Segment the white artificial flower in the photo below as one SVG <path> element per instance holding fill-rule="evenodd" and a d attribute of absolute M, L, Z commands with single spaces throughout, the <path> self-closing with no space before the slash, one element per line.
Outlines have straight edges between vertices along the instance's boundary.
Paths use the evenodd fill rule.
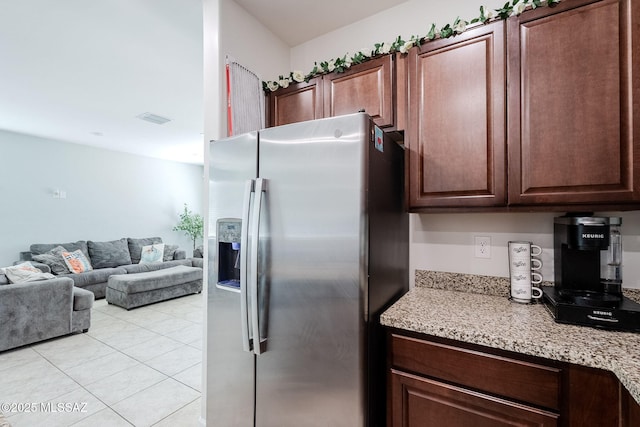
<path fill-rule="evenodd" d="M 385 43 L 383 43 L 380 48 L 380 53 L 384 54 L 388 54 L 390 52 L 391 48 L 391 44 Z"/>
<path fill-rule="evenodd" d="M 371 56 L 371 52 L 372 52 L 370 48 L 364 48 L 360 50 L 360 52 L 363 56 L 368 58 L 369 57 Z"/>
<path fill-rule="evenodd" d="M 331 59 L 333 60 L 328 61 L 328 65 L 327 67 L 329 72 L 332 72 L 335 68 L 335 60 Z"/>
<path fill-rule="evenodd" d="M 461 20 L 457 22 L 457 24 L 453 27 L 454 31 L 458 34 L 463 33 L 466 29 L 466 22 L 463 20 Z"/>
<path fill-rule="evenodd" d="M 267 84 L 268 89 L 273 92 L 274 91 L 276 91 L 279 87 L 279 86 L 278 82 L 272 81 L 268 81 Z"/>
<path fill-rule="evenodd" d="M 524 1 L 515 5 L 513 9 L 512 16 L 515 15 L 520 15 L 525 9 L 527 5 Z"/>
<path fill-rule="evenodd" d="M 292 73 L 292 77 L 294 81 L 299 82 L 300 82 L 304 81 L 305 77 L 302 71 L 296 70 L 295 69 Z"/>
<path fill-rule="evenodd" d="M 288 87 L 290 82 L 289 78 L 285 77 L 285 78 L 280 79 L 278 83 L 282 88 L 286 88 Z"/>
<path fill-rule="evenodd" d="M 344 64 L 345 68 L 350 68 L 352 65 L 352 56 L 350 53 L 346 53 L 348 54 L 345 54 Z"/>
<path fill-rule="evenodd" d="M 485 16 L 487 20 L 490 20 L 496 17 L 496 12 L 495 14 L 494 10 L 490 10 L 486 8 L 485 9 Z"/>
<path fill-rule="evenodd" d="M 404 54 L 408 52 L 413 46 L 414 42 L 410 40 L 410 41 L 405 42 L 400 48 L 400 52 Z"/>

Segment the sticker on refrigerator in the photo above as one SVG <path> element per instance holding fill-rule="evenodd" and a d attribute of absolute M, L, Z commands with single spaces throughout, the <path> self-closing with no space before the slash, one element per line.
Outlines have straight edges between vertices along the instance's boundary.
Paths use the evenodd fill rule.
<path fill-rule="evenodd" d="M 375 137 L 374 145 L 375 143 L 375 148 L 381 152 L 384 152 L 384 145 L 383 132 L 379 127 L 375 126 L 375 132 L 374 139 Z"/>

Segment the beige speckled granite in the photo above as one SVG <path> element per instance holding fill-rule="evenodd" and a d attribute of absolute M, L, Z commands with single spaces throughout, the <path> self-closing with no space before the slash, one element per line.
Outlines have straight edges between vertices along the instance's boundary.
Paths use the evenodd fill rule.
<path fill-rule="evenodd" d="M 450 290 L 434 289 L 421 280 L 421 285 L 411 290 L 382 315 L 381 322 L 386 326 L 512 351 L 520 353 L 612 371 L 635 399 L 640 404 L 640 334 L 598 330 L 594 328 L 557 324 L 543 304 L 521 304 L 510 301 L 504 294 L 500 296 Z M 493 288 L 488 282 L 483 286 Z"/>

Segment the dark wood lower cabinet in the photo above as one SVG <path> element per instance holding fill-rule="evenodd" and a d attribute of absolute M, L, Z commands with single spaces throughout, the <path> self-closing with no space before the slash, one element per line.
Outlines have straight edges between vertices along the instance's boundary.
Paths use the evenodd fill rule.
<path fill-rule="evenodd" d="M 397 330 L 388 330 L 388 380 L 387 425 L 391 427 L 469 426 L 473 427 L 496 426 L 628 427 L 640 425 L 640 406 L 612 373 L 608 371 L 524 355 L 472 344 Z"/>
<path fill-rule="evenodd" d="M 392 405 L 393 426 L 414 427 L 446 426 L 455 427 L 545 426 L 557 426 L 559 415 L 553 413 L 448 384 L 394 370 L 391 374 L 391 385 L 394 398 Z"/>
<path fill-rule="evenodd" d="M 635 427 L 640 426 L 640 406 L 629 393 L 624 387 L 621 387 L 621 427 Z"/>

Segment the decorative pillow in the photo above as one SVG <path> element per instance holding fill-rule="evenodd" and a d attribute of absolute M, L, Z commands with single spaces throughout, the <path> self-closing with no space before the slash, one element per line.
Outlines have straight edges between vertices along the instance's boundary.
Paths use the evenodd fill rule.
<path fill-rule="evenodd" d="M 147 245 L 142 247 L 141 252 L 141 257 L 139 263 L 142 264 L 149 263 L 162 262 L 163 260 L 164 251 L 165 247 L 164 242 L 159 244 Z"/>
<path fill-rule="evenodd" d="M 197 246 L 193 253 L 193 257 L 196 258 L 203 258 L 203 245 Z"/>
<path fill-rule="evenodd" d="M 65 262 L 71 273 L 79 274 L 80 273 L 93 270 L 92 266 L 81 250 L 77 250 L 72 252 L 62 252 L 62 255 Z"/>
<path fill-rule="evenodd" d="M 128 265 L 132 263 L 126 238 L 121 238 L 123 239 L 105 242 L 97 242 L 89 241 L 87 242 L 91 263 L 94 269 L 102 268 L 117 267 L 123 265 Z"/>
<path fill-rule="evenodd" d="M 61 246 L 57 246 L 46 253 L 39 255 L 33 255 L 32 257 L 33 261 L 36 261 L 48 265 L 54 275 L 62 274 L 66 274 L 71 273 L 67 266 L 62 256 L 62 252 L 69 252 L 65 248 Z"/>
<path fill-rule="evenodd" d="M 5 275 L 10 283 L 21 283 L 55 278 L 55 276 L 49 273 L 44 273 L 34 266 L 29 262 L 25 262 L 14 266 L 6 267 L 2 269 L 1 273 Z"/>
<path fill-rule="evenodd" d="M 163 243 L 162 238 L 158 237 L 153 237 L 149 238 L 143 238 L 139 239 L 129 238 L 127 240 L 132 264 L 138 264 L 140 261 L 142 247 L 145 246 L 154 244 Z"/>
<path fill-rule="evenodd" d="M 177 249 L 178 249 L 178 245 L 175 245 L 165 244 L 163 257 L 163 261 L 170 261 L 174 259 L 174 255 Z"/>

